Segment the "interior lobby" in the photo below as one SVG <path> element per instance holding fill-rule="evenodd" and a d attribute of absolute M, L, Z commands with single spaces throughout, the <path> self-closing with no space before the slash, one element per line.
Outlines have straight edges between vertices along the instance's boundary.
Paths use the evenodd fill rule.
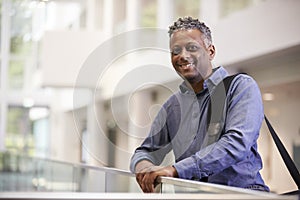
<path fill-rule="evenodd" d="M 205 22 L 211 28 L 213 43 L 216 49 L 216 55 L 213 61 L 214 67 L 223 66 L 231 74 L 243 72 L 249 74 L 257 83 L 262 95 L 264 111 L 299 170 L 300 164 L 300 33 L 299 19 L 300 1 L 296 0 L 0 0 L 1 11 L 0 68 L 0 199 L 161 199 L 211 199 L 215 198 L 230 199 L 298 199 L 293 196 L 279 196 L 283 193 L 298 190 L 277 149 L 264 121 L 258 139 L 258 149 L 263 161 L 262 176 L 271 191 L 269 195 L 223 186 L 197 183 L 169 178 L 161 177 L 159 191 L 151 195 L 142 194 L 133 174 L 129 172 L 130 159 L 136 149 L 148 134 L 153 120 L 165 101 L 177 91 L 182 80 L 173 68 L 170 57 L 168 28 L 178 17 L 191 16 Z M 171 152 L 162 162 L 166 165 L 175 161 Z M 171 196 L 156 196 L 163 193 Z"/>

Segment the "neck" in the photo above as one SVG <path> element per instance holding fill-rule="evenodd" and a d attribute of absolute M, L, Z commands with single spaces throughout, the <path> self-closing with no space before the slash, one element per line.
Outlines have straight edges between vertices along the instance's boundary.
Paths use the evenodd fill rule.
<path fill-rule="evenodd" d="M 212 74 L 213 70 L 212 72 L 212 67 L 211 69 L 207 71 L 207 75 L 202 79 L 194 82 L 191 82 L 189 83 L 192 88 L 196 94 L 198 93 L 204 89 L 203 86 L 204 81 L 209 78 Z"/>
<path fill-rule="evenodd" d="M 204 80 L 202 79 L 201 81 L 194 83 L 190 83 L 191 86 L 195 93 L 196 94 L 203 90 L 203 86 Z"/>

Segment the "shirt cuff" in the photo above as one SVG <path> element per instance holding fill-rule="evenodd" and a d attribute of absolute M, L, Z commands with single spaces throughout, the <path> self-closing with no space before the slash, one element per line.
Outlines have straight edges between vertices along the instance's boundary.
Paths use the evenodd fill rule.
<path fill-rule="evenodd" d="M 173 165 L 177 171 L 179 179 L 180 178 L 193 180 L 197 179 L 201 179 L 201 176 L 195 160 L 193 157 L 189 157 L 185 159 L 176 163 Z"/>

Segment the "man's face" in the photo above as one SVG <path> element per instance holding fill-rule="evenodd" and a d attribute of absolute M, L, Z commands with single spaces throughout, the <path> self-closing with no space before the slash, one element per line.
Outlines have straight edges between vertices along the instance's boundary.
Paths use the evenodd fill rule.
<path fill-rule="evenodd" d="M 185 79 L 192 84 L 192 83 L 196 83 L 202 80 L 207 78 L 211 73 L 212 68 L 211 61 L 213 59 L 215 52 L 214 46 L 213 45 L 206 47 L 204 43 L 201 31 L 197 29 L 191 29 L 189 30 L 181 30 L 176 32 L 171 35 L 170 41 L 171 61 L 173 66 L 180 76 Z"/>

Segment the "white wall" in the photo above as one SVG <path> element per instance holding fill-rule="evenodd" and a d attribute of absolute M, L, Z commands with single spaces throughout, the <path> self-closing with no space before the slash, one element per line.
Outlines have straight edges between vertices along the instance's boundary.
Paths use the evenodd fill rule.
<path fill-rule="evenodd" d="M 42 41 L 41 59 L 42 79 L 42 86 L 53 87 L 74 87 L 76 80 L 81 68 L 89 55 L 91 54 L 93 50 L 101 44 L 107 37 L 104 33 L 97 31 L 47 31 L 44 35 Z"/>
<path fill-rule="evenodd" d="M 250 7 L 240 12 L 234 13 L 228 17 L 221 20 L 214 26 L 212 28 L 212 34 L 217 53 L 215 60 L 216 63 L 224 65 L 234 63 L 253 58 L 279 50 L 294 46 L 300 44 L 300 27 L 298 24 L 300 5 L 300 1 L 294 0 L 269 0 L 252 7 Z"/>

